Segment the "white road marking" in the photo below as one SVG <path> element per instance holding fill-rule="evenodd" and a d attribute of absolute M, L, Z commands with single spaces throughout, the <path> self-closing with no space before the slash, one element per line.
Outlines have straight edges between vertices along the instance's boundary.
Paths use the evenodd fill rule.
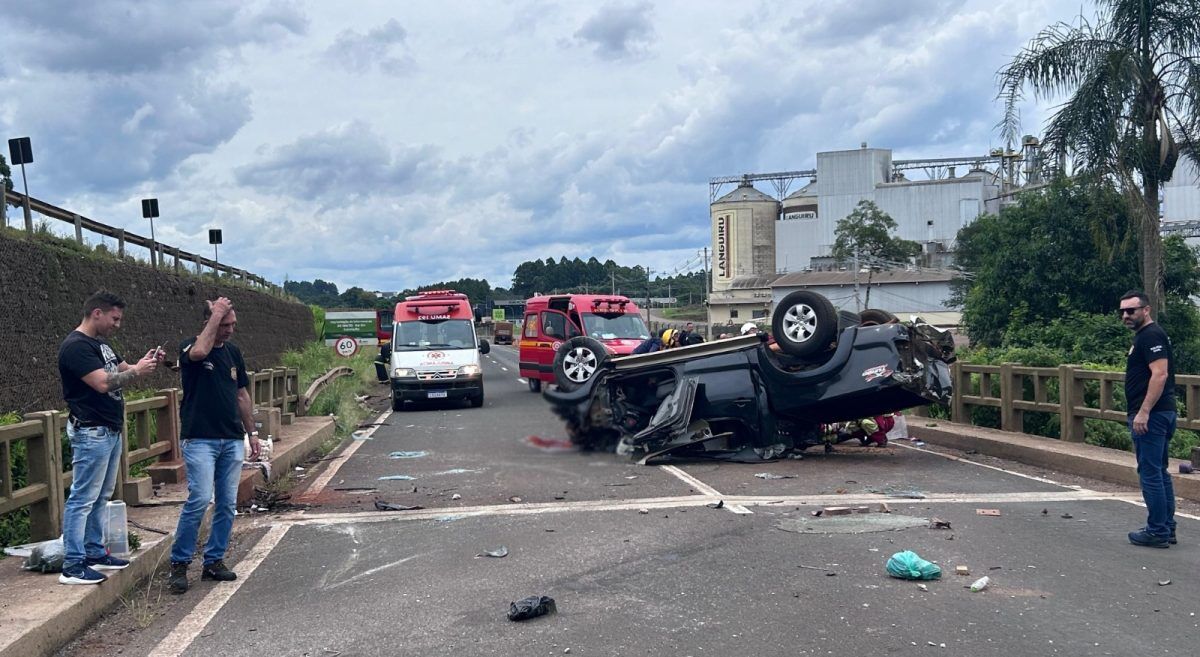
<path fill-rule="evenodd" d="M 176 626 L 151 652 L 148 657 L 173 657 L 183 653 L 208 624 L 282 539 L 289 529 L 291 525 L 277 524 L 272 526 L 243 559 L 233 569 L 238 576 L 236 580 L 217 584 L 209 592 Z"/>
<path fill-rule="evenodd" d="M 524 378 L 519 378 L 521 377 L 517 378 L 517 381 L 523 384 L 527 384 L 528 383 L 526 379 Z"/>
<path fill-rule="evenodd" d="M 331 590 L 358 580 L 376 573 L 383 570 L 399 565 L 416 558 L 422 555 L 414 555 L 380 566 L 373 568 L 331 585 L 324 587 L 323 590 Z"/>
<path fill-rule="evenodd" d="M 326 469 L 315 479 L 311 485 L 300 494 L 299 499 L 318 495 L 337 473 L 342 465 L 346 463 L 367 440 L 354 440 L 345 450 L 329 463 Z M 375 419 L 376 423 L 384 422 L 393 412 L 389 409 Z M 371 437 L 379 427 L 378 423 L 364 432 Z"/>
<path fill-rule="evenodd" d="M 694 488 L 699 492 L 712 498 L 718 499 L 722 499 L 721 493 L 692 475 L 675 466 L 666 465 L 660 467 L 660 469 L 673 475 Z M 724 507 L 733 513 L 742 514 L 749 514 L 754 513 L 742 505 L 728 504 Z"/>
<path fill-rule="evenodd" d="M 957 461 L 1000 472 L 1048 484 L 1060 486 L 1069 488 L 1070 487 L 1060 482 L 1037 476 L 1022 473 L 990 465 L 953 455 L 947 454 L 925 449 L 898 441 L 889 441 L 889 445 L 893 444 L 898 445 L 904 448 L 941 457 L 950 460 Z"/>
<path fill-rule="evenodd" d="M 450 517 L 457 518 L 538 515 L 569 512 L 686 508 L 710 505 L 724 498 L 726 509 L 733 505 L 758 506 L 808 506 L 815 509 L 825 506 L 860 506 L 885 503 L 892 505 L 969 504 L 1010 504 L 1108 500 L 1123 501 L 1134 499 L 1131 495 L 1090 491 L 1067 490 L 1063 491 L 988 494 L 932 493 L 921 499 L 908 499 L 876 494 L 838 494 L 795 496 L 738 496 L 716 497 L 705 495 L 637 499 L 621 501 L 592 501 L 513 504 L 419 510 L 396 512 L 369 511 L 365 512 L 313 514 L 298 513 L 281 515 L 273 521 L 281 524 L 311 526 L 401 521 L 424 521 Z"/>
<path fill-rule="evenodd" d="M 508 368 L 503 366 L 501 366 L 502 371 L 508 372 Z"/>

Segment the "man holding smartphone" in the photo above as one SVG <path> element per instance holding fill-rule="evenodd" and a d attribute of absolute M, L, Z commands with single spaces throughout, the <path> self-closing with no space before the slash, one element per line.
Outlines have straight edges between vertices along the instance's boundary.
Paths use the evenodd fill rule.
<path fill-rule="evenodd" d="M 203 553 L 202 580 L 233 581 L 237 576 L 222 561 L 229 542 L 236 509 L 237 491 L 244 454 L 244 433 L 250 433 L 251 460 L 258 458 L 259 444 L 253 418 L 253 404 L 247 389 L 249 381 L 241 351 L 230 341 L 237 324 L 237 317 L 230 299 L 221 297 L 208 303 L 204 311 L 205 324 L 199 335 L 180 344 L 179 363 L 183 387 L 181 444 L 188 475 L 189 496 L 181 512 L 171 553 L 171 569 L 168 585 L 171 592 L 181 594 L 188 590 L 187 570 L 195 551 L 200 524 L 210 500 L 215 501 L 209 537 Z"/>
<path fill-rule="evenodd" d="M 63 517 L 64 564 L 59 580 L 62 584 L 99 584 L 107 579 L 99 570 L 119 570 L 129 566 L 129 561 L 109 555 L 103 541 L 104 508 L 115 488 L 122 449 L 122 430 L 125 424 L 123 389 L 136 379 L 153 373 L 161 359 L 160 350 L 150 351 L 133 366 L 125 362 L 106 341 L 121 327 L 125 302 L 112 292 L 98 291 L 84 302 L 82 321 L 60 346 L 58 362 L 64 397 L 70 411 L 66 428 L 72 449 L 72 482 Z"/>

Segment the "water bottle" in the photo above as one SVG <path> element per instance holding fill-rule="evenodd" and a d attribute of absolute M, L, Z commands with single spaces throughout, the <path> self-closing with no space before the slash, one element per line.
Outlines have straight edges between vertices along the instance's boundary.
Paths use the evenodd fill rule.
<path fill-rule="evenodd" d="M 112 500 L 107 503 L 105 511 L 104 534 L 104 543 L 110 554 L 120 558 L 126 558 L 130 554 L 127 520 L 127 506 L 122 500 Z"/>
<path fill-rule="evenodd" d="M 988 576 L 983 576 L 970 585 L 970 590 L 973 592 L 978 592 L 986 589 L 990 581 Z"/>

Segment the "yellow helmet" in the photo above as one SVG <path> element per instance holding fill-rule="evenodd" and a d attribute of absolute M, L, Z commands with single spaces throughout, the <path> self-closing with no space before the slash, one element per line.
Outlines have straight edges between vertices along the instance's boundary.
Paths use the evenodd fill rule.
<path fill-rule="evenodd" d="M 673 329 L 665 329 L 661 336 L 661 339 L 664 344 L 668 343 L 673 333 Z"/>

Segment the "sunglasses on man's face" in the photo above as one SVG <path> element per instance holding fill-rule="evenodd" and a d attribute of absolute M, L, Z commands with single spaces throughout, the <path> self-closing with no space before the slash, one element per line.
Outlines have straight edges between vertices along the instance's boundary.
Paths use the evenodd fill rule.
<path fill-rule="evenodd" d="M 1138 310 L 1147 306 L 1140 305 L 1135 307 L 1127 308 L 1121 308 L 1118 310 L 1119 314 L 1124 315 L 1129 315 L 1134 313 Z"/>

